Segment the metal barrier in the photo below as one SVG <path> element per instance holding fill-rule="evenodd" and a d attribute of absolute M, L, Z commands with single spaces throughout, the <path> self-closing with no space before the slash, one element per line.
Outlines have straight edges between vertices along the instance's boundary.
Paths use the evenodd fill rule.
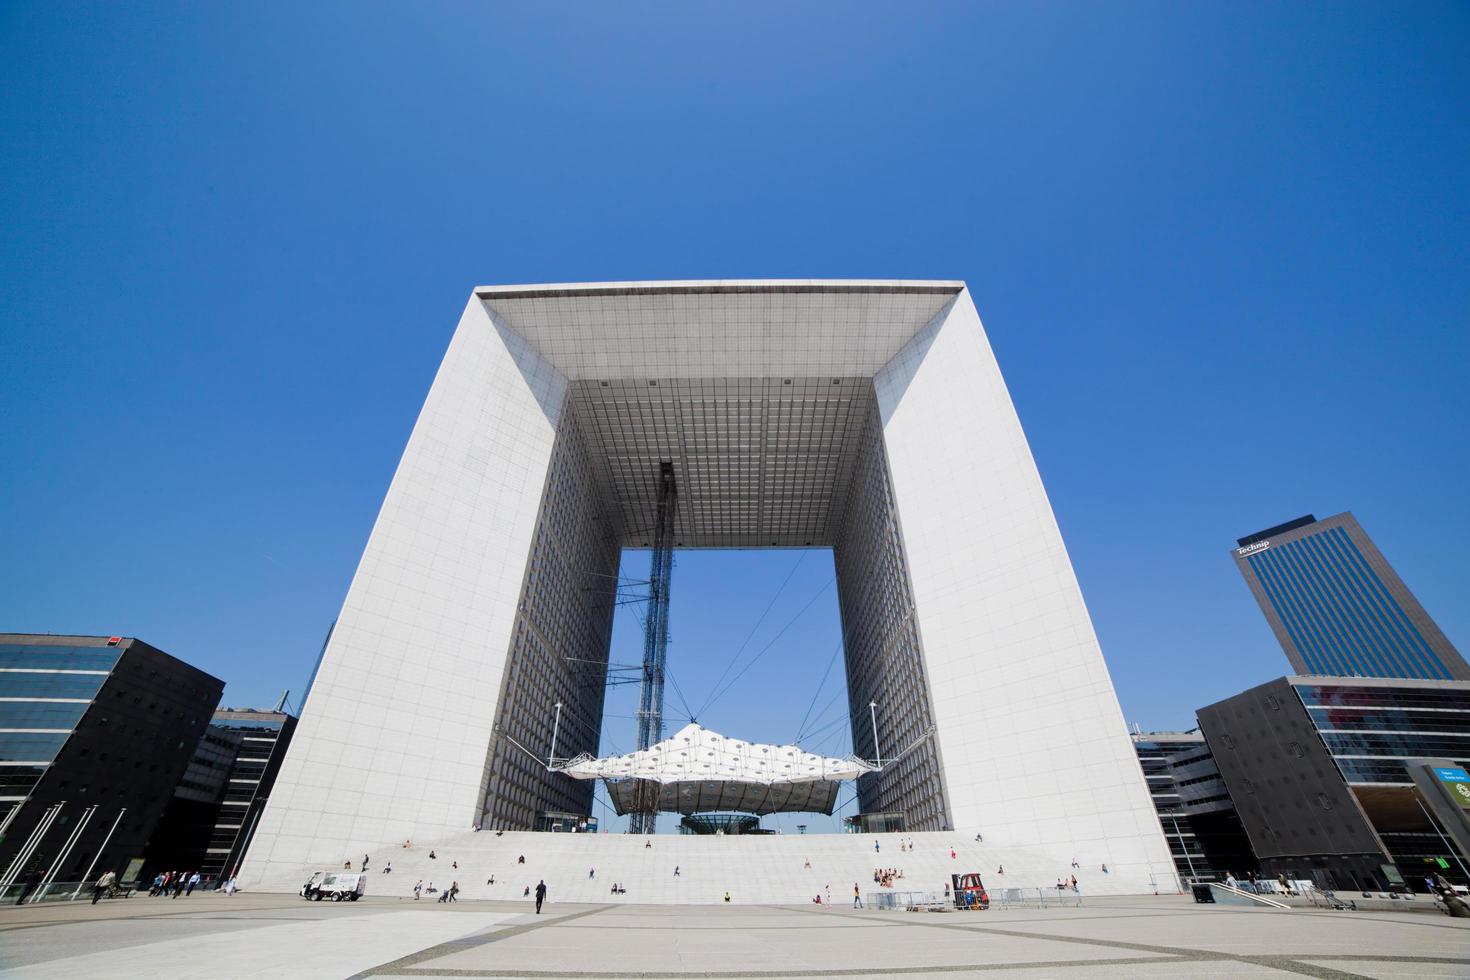
<path fill-rule="evenodd" d="M 1054 888 L 1009 888 L 999 889 L 991 892 L 992 899 L 1001 909 L 1015 908 L 1080 907 L 1082 899 L 1081 893 L 1070 888 L 1059 889 Z"/>
<path fill-rule="evenodd" d="M 0 888 L 0 905 L 15 905 L 29 886 L 31 891 L 25 897 L 23 905 L 77 901 L 91 901 L 93 894 L 93 882 L 53 881 L 45 884 L 39 883 L 32 886 L 17 882 Z M 133 891 L 130 887 L 119 885 L 114 887 L 105 899 L 130 897 Z"/>
<path fill-rule="evenodd" d="M 1011 888 L 993 889 L 989 891 L 992 908 L 1035 908 L 1082 907 L 1082 894 L 1069 887 L 1061 890 L 1054 888 Z M 936 892 L 877 892 L 864 894 L 863 899 L 866 908 L 881 910 L 908 910 L 955 909 L 954 900 L 950 895 Z"/>

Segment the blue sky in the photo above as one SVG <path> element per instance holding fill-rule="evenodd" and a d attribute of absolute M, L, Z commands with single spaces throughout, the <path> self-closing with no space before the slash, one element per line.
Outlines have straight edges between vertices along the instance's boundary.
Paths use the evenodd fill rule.
<path fill-rule="evenodd" d="M 1470 8 L 1463 4 L 892 4 L 699 6 L 262 4 L 96 5 L 10 3 L 0 11 L 0 629 L 137 635 L 228 680 L 227 703 L 260 705 L 304 684 L 460 310 L 475 283 L 726 277 L 956 277 L 969 283 L 1041 469 L 1129 719 L 1148 727 L 1189 726 L 1192 709 L 1284 672 L 1286 663 L 1225 553 L 1235 537 L 1307 512 L 1353 510 L 1462 652 L 1468 647 L 1470 354 Z M 796 557 L 782 553 L 681 557 L 671 657 L 682 685 L 705 693 Z M 835 604 L 820 600 L 707 716 L 737 735 L 779 740 L 793 735 L 836 641 Z M 830 575 L 830 558 L 808 557 L 762 628 L 775 632 Z M 637 633 L 621 623 L 614 660 L 636 660 Z M 809 679 L 780 685 L 778 664 Z"/>

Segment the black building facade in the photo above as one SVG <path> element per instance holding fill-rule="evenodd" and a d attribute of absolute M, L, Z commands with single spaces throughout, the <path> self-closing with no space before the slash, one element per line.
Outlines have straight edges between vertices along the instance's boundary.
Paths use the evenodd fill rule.
<path fill-rule="evenodd" d="M 296 727 L 297 719 L 285 711 L 223 708 L 215 712 L 190 761 L 148 849 L 144 869 L 145 878 L 160 870 L 198 870 L 207 883 L 230 877 L 243 856 Z"/>
<path fill-rule="evenodd" d="M 1200 710 L 1197 717 L 1264 874 L 1316 880 L 1321 887 L 1370 890 L 1426 889 L 1424 878 L 1432 873 L 1466 884 L 1467 855 L 1433 815 L 1440 803 L 1426 799 L 1415 777 L 1434 763 L 1464 768 L 1470 758 L 1470 682 L 1293 676 L 1280 678 Z"/>
<path fill-rule="evenodd" d="M 1301 674 L 1470 681 L 1470 666 L 1416 599 L 1350 512 L 1319 520 L 1310 515 L 1239 539 L 1231 555 L 1294 669 Z"/>
<path fill-rule="evenodd" d="M 121 877 L 140 868 L 144 849 L 185 770 L 223 690 L 223 682 L 135 638 L 0 634 L 0 727 L 0 887 L 13 886 L 34 871 L 57 882 L 76 881 L 112 868 Z"/>
<path fill-rule="evenodd" d="M 1256 868 L 1253 851 L 1203 734 L 1197 730 L 1186 732 L 1135 732 L 1131 737 L 1181 881 L 1224 880 L 1231 872 L 1240 877 Z"/>

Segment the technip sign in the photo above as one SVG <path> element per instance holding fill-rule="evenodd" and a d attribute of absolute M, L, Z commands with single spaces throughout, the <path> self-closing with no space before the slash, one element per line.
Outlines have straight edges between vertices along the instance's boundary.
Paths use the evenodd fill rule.
<path fill-rule="evenodd" d="M 1236 553 L 1238 557 L 1246 557 L 1252 554 L 1265 550 L 1270 547 L 1270 540 L 1264 540 L 1244 547 L 1238 548 Z"/>

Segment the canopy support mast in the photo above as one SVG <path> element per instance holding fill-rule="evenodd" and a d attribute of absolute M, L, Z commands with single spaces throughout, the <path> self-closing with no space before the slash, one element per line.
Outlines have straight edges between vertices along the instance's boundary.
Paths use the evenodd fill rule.
<path fill-rule="evenodd" d="M 669 603 L 677 496 L 673 464 L 669 461 L 660 461 L 656 513 L 649 580 L 649 603 L 645 626 L 645 640 L 641 696 L 638 714 L 638 751 L 646 750 L 663 738 L 662 717 L 669 616 Z M 630 816 L 629 832 L 635 834 L 655 834 L 660 786 L 655 781 L 640 781 L 637 795 L 638 807 Z"/>

